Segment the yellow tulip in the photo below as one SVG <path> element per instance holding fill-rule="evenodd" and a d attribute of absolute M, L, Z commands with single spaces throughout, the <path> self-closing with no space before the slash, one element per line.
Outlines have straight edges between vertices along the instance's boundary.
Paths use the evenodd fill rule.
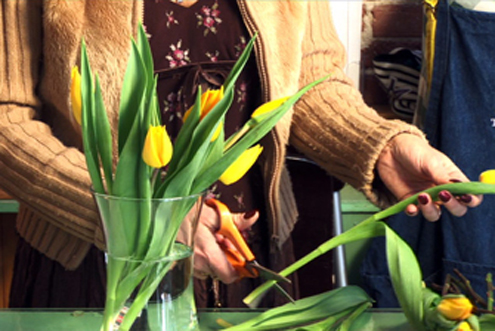
<path fill-rule="evenodd" d="M 223 97 L 224 95 L 224 90 L 223 85 L 220 89 L 216 90 L 208 90 L 204 93 L 202 94 L 201 101 L 201 117 L 199 118 L 203 119 L 214 107 Z"/>
<path fill-rule="evenodd" d="M 285 97 L 274 100 L 269 102 L 265 103 L 257 108 L 251 115 L 252 121 L 249 122 L 244 126 L 229 140 L 228 144 L 225 145 L 224 150 L 228 150 L 232 146 L 240 139 L 250 130 L 259 123 L 257 118 L 276 109 L 284 103 L 289 97 Z"/>
<path fill-rule="evenodd" d="M 255 162 L 263 150 L 262 146 L 258 144 L 248 149 L 241 154 L 238 159 L 231 164 L 221 176 L 219 179 L 222 183 L 226 185 L 230 185 L 236 182 L 245 175 Z"/>
<path fill-rule="evenodd" d="M 270 112 L 274 110 L 283 104 L 289 97 L 284 97 L 274 100 L 273 100 L 263 104 L 254 111 L 251 116 L 254 119 L 262 115 Z"/>
<path fill-rule="evenodd" d="M 491 184 L 495 184 L 495 169 L 490 169 L 492 170 L 488 170 L 481 173 L 479 177 L 479 181 L 484 183 Z"/>
<path fill-rule="evenodd" d="M 144 162 L 150 166 L 154 168 L 160 168 L 166 166 L 169 162 L 172 156 L 173 148 L 171 140 L 166 131 L 165 126 L 150 126 L 149 130 L 145 139 L 142 155 Z"/>
<path fill-rule="evenodd" d="M 71 91 L 70 89 L 71 103 L 72 111 L 75 119 L 80 126 L 81 124 L 81 113 L 82 109 L 81 92 L 81 76 L 78 67 L 74 66 L 71 73 Z"/>
<path fill-rule="evenodd" d="M 220 89 L 216 90 L 208 90 L 201 95 L 200 120 L 201 120 L 205 117 L 224 96 L 224 90 L 223 85 Z M 217 128 L 213 135 L 211 139 L 212 142 L 216 140 L 220 134 L 220 133 L 223 128 L 223 121 Z M 193 107 L 190 107 L 184 114 L 183 118 L 183 122 L 185 122 L 189 116 L 190 112 L 191 112 Z"/>
<path fill-rule="evenodd" d="M 224 96 L 224 90 L 222 85 L 221 89 L 215 90 L 208 90 L 202 94 L 200 101 L 201 102 L 200 113 L 200 119 L 204 118 Z M 189 115 L 192 110 L 193 106 L 184 113 L 183 120 L 185 122 L 189 116 Z"/>
<path fill-rule="evenodd" d="M 451 297 L 444 297 L 441 301 L 439 305 L 437 306 L 437 310 L 445 317 L 450 320 L 462 321 L 466 319 L 472 314 L 473 306 L 469 299 L 463 296 L 458 296 L 454 297 L 450 296 Z"/>
<path fill-rule="evenodd" d="M 468 322 L 465 321 L 461 323 L 458 327 L 457 331 L 473 331 L 472 327 L 471 326 Z"/>

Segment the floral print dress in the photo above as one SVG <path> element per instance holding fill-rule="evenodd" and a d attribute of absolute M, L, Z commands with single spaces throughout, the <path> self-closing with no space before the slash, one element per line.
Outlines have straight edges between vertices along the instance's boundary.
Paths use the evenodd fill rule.
<path fill-rule="evenodd" d="M 156 72 L 158 76 L 158 93 L 163 121 L 171 137 L 175 137 L 182 124 L 183 113 L 193 104 L 199 85 L 202 91 L 220 88 L 238 58 L 241 54 L 250 38 L 244 25 L 236 2 L 231 0 L 200 0 L 188 8 L 167 0 L 145 0 L 145 26 L 152 50 Z M 250 235 L 249 244 L 260 262 L 269 267 L 269 232 L 264 217 L 263 183 L 259 167 L 254 166 L 240 181 L 230 186 L 217 183 L 212 192 L 234 212 L 245 212 L 256 209 L 261 212 L 260 220 L 254 225 Z M 260 82 L 253 54 L 236 83 L 234 100 L 231 108 L 226 116 L 225 135 L 227 137 L 240 128 L 248 119 L 255 108 L 261 104 Z M 245 306 L 241 300 L 259 283 L 259 279 L 244 279 L 240 282 L 228 286 L 212 279 L 205 281 L 195 280 L 196 296 L 196 303 L 199 307 L 226 306 L 230 307 Z M 270 301 L 267 305 L 275 304 Z"/>
<path fill-rule="evenodd" d="M 235 2 L 226 0 L 202 0 L 187 8 L 167 0 L 147 0 L 145 4 L 145 27 L 148 34 L 158 78 L 158 95 L 163 121 L 171 137 L 175 137 L 180 129 L 184 112 L 193 105 L 199 85 L 202 91 L 209 89 L 219 89 L 249 40 L 249 36 L 243 25 Z M 225 131 L 226 138 L 240 128 L 249 118 L 251 113 L 260 103 L 260 90 L 255 61 L 252 56 L 236 84 L 234 101 L 226 116 Z M 252 184 L 257 178 L 254 170 L 240 183 L 227 188 L 219 183 L 214 192 L 234 211 L 243 212 L 260 207 L 252 198 L 254 194 Z"/>

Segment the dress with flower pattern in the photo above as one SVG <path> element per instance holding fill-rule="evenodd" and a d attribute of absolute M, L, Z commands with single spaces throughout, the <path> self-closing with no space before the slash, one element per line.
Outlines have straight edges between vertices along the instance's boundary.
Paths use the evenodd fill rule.
<path fill-rule="evenodd" d="M 145 27 L 148 34 L 154 60 L 155 70 L 158 75 L 158 93 L 163 122 L 171 136 L 175 137 L 182 124 L 183 113 L 193 104 L 199 85 L 202 91 L 220 88 L 250 38 L 244 25 L 236 2 L 228 0 L 200 0 L 188 8 L 167 0 L 146 0 L 145 5 Z M 234 212 L 244 212 L 256 209 L 261 213 L 260 219 L 253 227 L 249 242 L 258 260 L 263 264 L 268 266 L 269 234 L 267 223 L 263 221 L 264 213 L 263 183 L 259 167 L 255 166 L 240 181 L 228 187 L 218 182 L 213 189 L 214 194 Z M 225 124 L 225 136 L 227 137 L 240 128 L 249 118 L 253 110 L 260 105 L 260 82 L 254 57 L 252 55 L 236 83 L 234 100 L 231 108 L 227 114 Z M 196 304 L 200 307 L 217 305 L 230 306 L 244 306 L 241 300 L 259 283 L 258 279 L 243 279 L 242 282 L 227 286 L 215 281 L 196 281 Z M 269 305 L 275 304 L 267 299 Z"/>

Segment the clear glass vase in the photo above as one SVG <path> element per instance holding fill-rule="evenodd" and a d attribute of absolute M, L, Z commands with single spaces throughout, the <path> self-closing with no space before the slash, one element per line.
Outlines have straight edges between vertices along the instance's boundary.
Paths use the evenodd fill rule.
<path fill-rule="evenodd" d="M 193 261 L 194 237 L 200 212 L 203 202 L 203 194 L 167 199 L 134 199 L 94 193 L 103 224 L 107 248 L 107 294 L 101 331 L 151 330 L 170 331 L 199 330 L 193 292 Z"/>

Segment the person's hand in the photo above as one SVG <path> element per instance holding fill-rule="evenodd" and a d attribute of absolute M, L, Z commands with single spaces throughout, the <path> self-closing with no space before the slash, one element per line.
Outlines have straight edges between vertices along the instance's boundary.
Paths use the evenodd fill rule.
<path fill-rule="evenodd" d="M 217 213 L 215 209 L 205 204 L 202 209 L 195 238 L 194 261 L 194 273 L 195 277 L 202 279 L 209 277 L 216 278 L 227 284 L 232 283 L 240 277 L 237 272 L 228 261 L 226 255 L 222 250 L 220 245 L 232 245 L 226 238 L 216 233 L 220 226 L 220 221 Z M 259 212 L 253 211 L 245 213 L 232 213 L 233 219 L 238 228 L 241 232 L 249 229 L 257 220 L 259 216 Z"/>
<path fill-rule="evenodd" d="M 381 180 L 392 193 L 400 200 L 404 199 L 421 191 L 437 185 L 460 181 L 465 182 L 470 181 L 457 166 L 446 155 L 430 146 L 426 141 L 412 134 L 400 134 L 393 138 L 385 148 L 378 159 L 376 168 Z M 476 207 L 482 202 L 482 196 L 466 195 L 455 198 L 449 191 L 442 191 L 439 195 L 440 202 L 434 202 L 428 194 L 421 194 L 418 198 L 418 203 L 410 205 L 405 210 L 406 214 L 413 216 L 421 212 L 428 221 L 437 221 L 441 215 L 440 203 L 454 216 L 463 216 L 467 211 L 468 207 Z"/>

